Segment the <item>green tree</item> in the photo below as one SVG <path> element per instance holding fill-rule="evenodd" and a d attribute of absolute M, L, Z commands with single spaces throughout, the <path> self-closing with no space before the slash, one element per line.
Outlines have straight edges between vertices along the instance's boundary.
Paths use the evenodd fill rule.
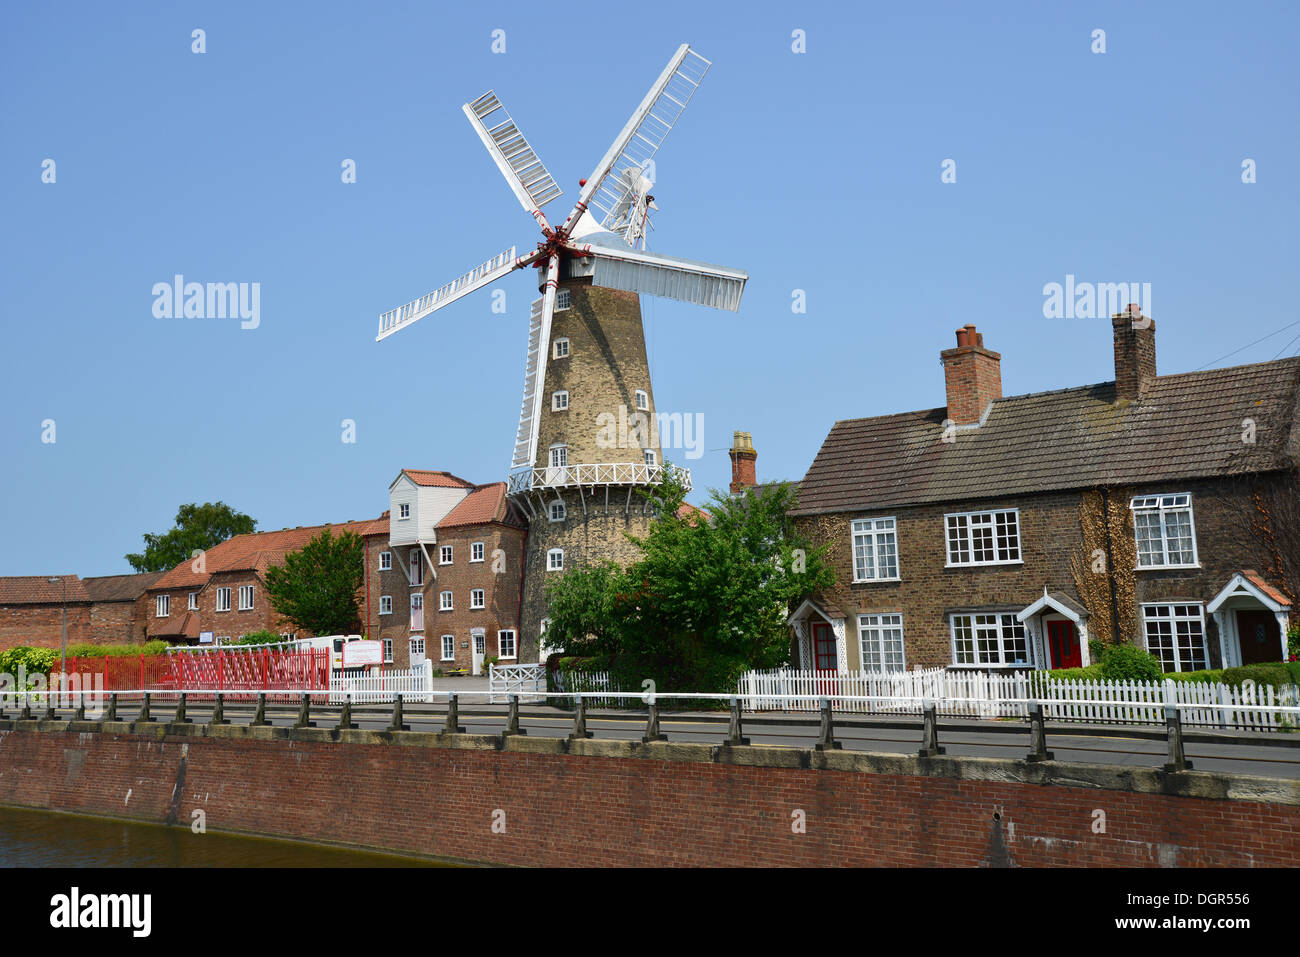
<path fill-rule="evenodd" d="M 143 535 L 145 546 L 143 553 L 127 554 L 126 559 L 137 572 L 167 571 L 190 559 L 196 550 L 206 550 L 235 535 L 255 532 L 257 522 L 247 515 L 233 509 L 221 502 L 183 505 L 178 509 L 174 528 L 164 533 Z"/>
<path fill-rule="evenodd" d="M 317 635 L 345 634 L 359 632 L 360 622 L 357 594 L 363 582 L 363 544 L 360 537 L 348 530 L 336 536 L 326 527 L 300 550 L 287 555 L 283 566 L 267 568 L 266 589 L 273 609 L 285 620 Z"/>
<path fill-rule="evenodd" d="M 746 490 L 736 497 L 712 493 L 708 508 L 712 518 L 676 514 L 685 497 L 682 487 L 671 479 L 652 492 L 657 515 L 646 538 L 631 537 L 641 557 L 624 570 L 608 564 L 572 570 L 548 587 L 549 611 L 548 642 L 564 646 L 567 655 L 600 659 L 622 686 L 636 691 L 648 677 L 662 690 L 727 691 L 745 669 L 776 667 L 788 658 L 790 639 L 786 621 L 790 603 L 832 583 L 834 577 L 824 560 L 824 548 L 815 548 L 795 527 L 789 514 L 796 501 L 793 487 L 784 484 Z"/>

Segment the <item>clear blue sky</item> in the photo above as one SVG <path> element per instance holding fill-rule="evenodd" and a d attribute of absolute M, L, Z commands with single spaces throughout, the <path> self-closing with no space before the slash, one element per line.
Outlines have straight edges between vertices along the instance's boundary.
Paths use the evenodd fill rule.
<path fill-rule="evenodd" d="M 224 500 L 270 528 L 378 516 L 399 467 L 444 468 L 481 483 L 506 477 L 519 408 L 532 272 L 507 278 L 508 315 L 492 315 L 488 293 L 474 295 L 377 345 L 377 314 L 431 290 L 514 243 L 526 251 L 539 239 L 459 111 L 462 103 L 494 87 L 566 191 L 547 211 L 562 219 L 585 177 L 679 42 L 689 42 L 715 65 L 658 158 L 656 250 L 747 269 L 751 277 L 739 315 L 643 299 L 658 409 L 704 414 L 706 456 L 691 463 L 697 489 L 726 486 L 731 430 L 753 431 L 760 478 L 801 478 L 834 420 L 945 404 L 938 352 L 970 321 L 1001 354 L 1008 395 L 1113 378 L 1109 322 L 1042 318 L 1042 287 L 1071 273 L 1082 280 L 1151 282 L 1161 373 L 1194 370 L 1296 319 L 1299 71 L 1296 4 L 975 3 L 838 5 L 694 4 L 437 4 L 69 3 L 11 6 L 0 39 L 4 151 L 0 151 L 0 268 L 6 359 L 0 382 L 0 445 L 4 454 L 0 574 L 122 573 L 143 532 L 168 529 L 179 503 Z M 261 283 L 261 327 L 242 331 L 235 320 L 155 319 L 151 287 L 178 272 L 193 280 Z M 1217 365 L 1272 359 L 1300 330 L 1299 325 Z M 355 159 L 358 183 L 340 183 L 340 163 Z M 791 313 L 792 289 L 806 290 L 807 314 Z M 192 29 L 205 29 L 207 53 L 191 54 Z M 1240 182 L 1244 158 L 1256 160 L 1258 183 Z M 356 420 L 357 443 L 340 441 L 342 419 Z M 942 161 L 956 160 L 957 183 L 940 183 Z M 506 54 L 491 53 L 491 31 L 506 30 Z M 791 52 L 792 30 L 806 30 L 806 54 Z M 56 420 L 56 443 L 41 443 L 42 420 Z M 44 159 L 56 160 L 56 184 L 40 182 Z M 1095 28 L 1106 30 L 1106 54 L 1090 52 Z"/>

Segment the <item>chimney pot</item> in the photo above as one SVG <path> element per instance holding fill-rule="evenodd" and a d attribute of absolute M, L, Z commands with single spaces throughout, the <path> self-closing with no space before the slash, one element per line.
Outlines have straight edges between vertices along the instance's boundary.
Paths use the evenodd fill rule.
<path fill-rule="evenodd" d="M 756 451 L 753 447 L 751 433 L 737 430 L 733 434 L 733 446 L 729 453 L 732 464 L 732 480 L 730 484 L 730 490 L 733 495 L 737 494 L 745 488 L 757 485 L 756 472 Z"/>
<path fill-rule="evenodd" d="M 956 330 L 956 339 L 958 348 L 963 348 L 970 345 L 970 339 L 968 327 L 964 327 Z"/>
<path fill-rule="evenodd" d="M 1151 318 L 1142 316 L 1138 304 L 1130 304 L 1124 312 L 1112 316 L 1114 340 L 1115 384 L 1117 400 L 1137 400 L 1146 393 L 1156 378 L 1155 325 Z"/>
<path fill-rule="evenodd" d="M 972 322 L 957 331 L 957 347 L 941 352 L 941 360 L 944 366 L 947 403 L 947 416 L 954 424 L 965 425 L 977 423 L 991 402 L 1001 397 L 1000 354 L 984 348 L 982 336 Z"/>

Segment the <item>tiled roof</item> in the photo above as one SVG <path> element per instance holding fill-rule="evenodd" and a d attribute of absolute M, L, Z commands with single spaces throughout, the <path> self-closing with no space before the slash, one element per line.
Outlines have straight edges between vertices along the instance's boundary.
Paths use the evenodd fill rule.
<path fill-rule="evenodd" d="M 0 605 L 35 604 L 61 604 L 65 599 L 64 583 L 66 582 L 66 602 L 71 603 L 89 602 L 91 598 L 79 577 L 75 575 L 57 576 L 22 576 L 0 577 Z M 50 583 L 50 577 L 61 578 L 60 582 Z"/>
<path fill-rule="evenodd" d="M 154 584 L 165 573 L 159 572 L 90 577 L 81 580 L 92 601 L 102 602 L 133 601 L 138 598 Z"/>
<path fill-rule="evenodd" d="M 235 571 L 256 571 L 263 576 L 269 566 L 282 564 L 286 554 L 300 549 L 325 528 L 329 528 L 336 535 L 346 530 L 361 535 L 375 520 L 313 526 L 237 535 L 207 550 L 204 555 L 204 573 L 197 573 L 192 569 L 193 561 L 187 560 L 166 573 L 152 586 L 151 590 L 171 589 L 202 586 L 212 574 Z"/>
<path fill-rule="evenodd" d="M 524 524 L 505 497 L 506 485 L 503 481 L 477 487 L 456 505 L 436 526 L 440 529 L 494 522 L 505 522 L 509 524 Z"/>
<path fill-rule="evenodd" d="M 162 637 L 182 637 L 194 639 L 199 638 L 199 618 L 193 611 L 187 611 L 182 615 L 173 615 L 166 618 L 150 618 L 147 629 L 147 633 L 151 638 Z"/>
<path fill-rule="evenodd" d="M 419 486 L 433 487 L 474 488 L 474 484 L 445 471 L 441 471 L 410 469 L 403 469 L 402 474 L 406 475 Z"/>
<path fill-rule="evenodd" d="M 942 442 L 945 408 L 836 422 L 800 485 L 797 515 L 856 510 L 1111 485 L 1135 484 L 1270 471 L 1294 467 L 1300 460 L 1300 420 L 1296 419 L 1300 357 L 1251 365 L 1157 377 L 1146 395 L 1136 402 L 1116 401 L 1114 382 L 998 399 L 980 427 L 956 430 L 954 442 Z M 1247 418 L 1253 422 L 1254 443 L 1242 441 Z"/>
<path fill-rule="evenodd" d="M 1240 573 L 1270 598 L 1281 605 L 1289 607 L 1292 603 L 1288 597 L 1275 587 L 1269 584 L 1260 573 L 1254 570 L 1245 570 Z"/>

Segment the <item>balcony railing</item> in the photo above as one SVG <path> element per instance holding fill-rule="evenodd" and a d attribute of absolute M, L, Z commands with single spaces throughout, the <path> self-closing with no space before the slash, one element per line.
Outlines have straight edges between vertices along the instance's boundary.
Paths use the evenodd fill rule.
<path fill-rule="evenodd" d="M 530 491 L 571 487 L 658 485 L 666 474 L 673 474 L 688 492 L 691 488 L 690 470 L 672 465 L 648 465 L 641 463 L 603 463 L 599 464 L 583 464 L 522 470 L 509 476 L 508 494 L 518 494 Z"/>

